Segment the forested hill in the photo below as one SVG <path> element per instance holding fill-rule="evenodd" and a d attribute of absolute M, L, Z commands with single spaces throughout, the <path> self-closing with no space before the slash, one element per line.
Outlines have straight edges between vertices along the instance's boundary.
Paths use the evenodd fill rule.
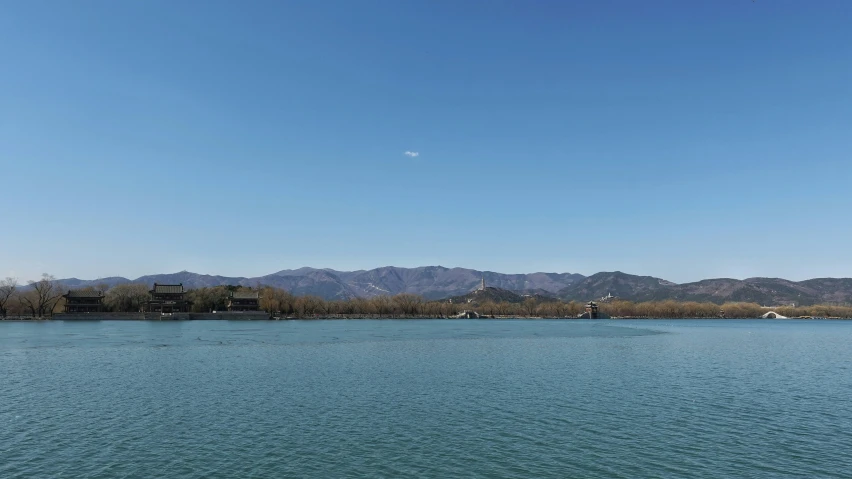
<path fill-rule="evenodd" d="M 678 284 L 663 279 L 646 276 L 638 276 L 617 272 L 603 272 L 588 277 L 574 283 L 559 291 L 556 295 L 562 299 L 583 301 L 594 298 L 599 298 L 611 294 L 620 298 L 633 301 L 672 300 L 722 303 L 727 302 L 750 302 L 766 305 L 776 305 L 793 303 L 800 305 L 823 304 L 827 303 L 844 304 L 852 303 L 852 278 L 824 278 L 795 282 L 779 278 L 751 278 L 743 280 L 724 278 L 703 280 L 697 282 Z"/>
<path fill-rule="evenodd" d="M 521 295 L 530 293 L 567 300 L 586 301 L 611 294 L 622 299 L 637 301 L 662 300 L 727 302 L 743 301 L 769 305 L 792 303 L 803 305 L 826 303 L 852 304 L 852 278 L 822 278 L 796 282 L 778 278 L 751 278 L 744 280 L 721 278 L 678 284 L 660 278 L 633 275 L 620 272 L 603 272 L 586 277 L 579 274 L 555 273 L 507 274 L 469 269 L 428 266 L 415 268 L 383 267 L 370 270 L 348 271 L 308 268 L 285 270 L 259 277 L 230 277 L 205 275 L 188 272 L 144 276 L 133 280 L 117 277 L 88 280 L 72 278 L 60 280 L 65 288 L 77 288 L 102 285 L 107 286 L 130 282 L 153 283 L 182 283 L 188 288 L 227 285 L 253 286 L 264 285 L 285 289 L 297 295 L 315 295 L 327 299 L 337 299 L 408 293 L 416 294 L 428 299 L 440 299 L 463 296 L 475 290 L 484 276 L 487 286 Z"/>

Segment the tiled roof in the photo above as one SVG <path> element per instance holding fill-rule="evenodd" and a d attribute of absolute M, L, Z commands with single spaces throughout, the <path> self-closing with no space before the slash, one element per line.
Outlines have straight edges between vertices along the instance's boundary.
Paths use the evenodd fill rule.
<path fill-rule="evenodd" d="M 85 290 L 69 290 L 65 297 L 82 298 L 96 298 L 103 297 L 104 295 L 103 291 Z"/>
<path fill-rule="evenodd" d="M 174 285 L 156 284 L 156 282 L 152 291 L 159 294 L 177 294 L 184 293 L 184 289 L 182 284 Z"/>
<path fill-rule="evenodd" d="M 231 293 L 231 298 L 236 299 L 259 299 L 259 293 L 250 291 L 238 291 Z"/>

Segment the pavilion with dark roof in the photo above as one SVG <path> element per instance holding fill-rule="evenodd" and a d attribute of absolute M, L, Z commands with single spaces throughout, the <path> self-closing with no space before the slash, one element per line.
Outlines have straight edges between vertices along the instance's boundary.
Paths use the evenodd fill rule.
<path fill-rule="evenodd" d="M 69 313 L 81 313 L 102 312 L 103 308 L 104 292 L 97 290 L 69 290 L 68 293 L 62 296 L 65 300 L 64 312 Z"/>
<path fill-rule="evenodd" d="M 174 285 L 154 283 L 153 289 L 149 291 L 150 298 L 146 305 L 146 312 L 163 313 L 168 313 L 189 312 L 192 302 L 187 300 L 185 296 L 186 292 L 182 283 Z"/>
<path fill-rule="evenodd" d="M 232 291 L 230 295 L 228 306 L 228 311 L 259 311 L 259 293 L 255 291 Z"/>

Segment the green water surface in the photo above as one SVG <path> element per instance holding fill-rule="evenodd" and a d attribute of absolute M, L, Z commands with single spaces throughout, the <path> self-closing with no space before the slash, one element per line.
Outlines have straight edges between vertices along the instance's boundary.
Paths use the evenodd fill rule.
<path fill-rule="evenodd" d="M 852 321 L 732 321 L 359 320 L 355 321 L 205 322 L 0 322 L 0 478 L 131 478 L 420 477 L 427 478 L 852 477 Z"/>

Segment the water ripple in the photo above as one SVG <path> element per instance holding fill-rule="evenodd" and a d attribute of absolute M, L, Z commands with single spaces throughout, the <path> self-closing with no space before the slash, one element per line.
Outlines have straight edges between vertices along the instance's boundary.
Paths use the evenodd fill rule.
<path fill-rule="evenodd" d="M 465 321 L 263 322 L 249 330 L 241 323 L 97 323 L 0 326 L 0 477 L 172 478 L 267 477 L 472 477 L 476 478 L 565 477 L 848 477 L 852 467 L 852 381 L 845 366 L 851 358 L 852 323 L 754 323 L 748 328 L 724 322 L 630 322 L 616 323 L 532 321 L 469 322 Z"/>

